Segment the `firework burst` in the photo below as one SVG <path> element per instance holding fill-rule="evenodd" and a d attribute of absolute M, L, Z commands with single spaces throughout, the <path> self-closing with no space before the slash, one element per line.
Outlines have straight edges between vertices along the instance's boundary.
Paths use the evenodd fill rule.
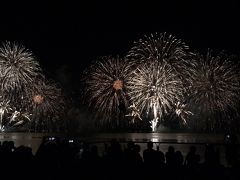
<path fill-rule="evenodd" d="M 161 34 L 156 33 L 156 34 L 148 36 L 145 35 L 144 38 L 134 43 L 134 45 L 130 51 L 129 52 L 127 58 L 132 59 L 135 63 L 139 64 L 147 62 L 153 62 L 158 61 L 162 63 L 167 63 L 177 70 L 182 70 L 178 72 L 184 73 L 189 76 L 189 67 L 191 64 L 193 53 L 190 52 L 189 48 L 181 39 L 177 39 L 176 37 L 172 35 L 168 35 L 167 33 L 159 33 Z"/>
<path fill-rule="evenodd" d="M 174 70 L 169 64 L 160 62 L 156 60 L 155 62 L 142 64 L 136 69 L 129 80 L 128 84 L 129 94 L 132 100 L 136 105 L 137 109 L 139 109 L 141 113 L 146 112 L 149 114 L 153 114 L 153 119 L 151 123 L 152 130 L 155 131 L 157 123 L 161 120 L 163 115 L 171 111 L 174 107 L 176 103 L 182 100 L 183 96 L 184 88 L 183 84 L 181 80 Z"/>
<path fill-rule="evenodd" d="M 22 111 L 21 109 L 19 110 L 18 110 L 13 106 L 12 105 L 9 100 L 4 100 L 1 96 L 0 98 L 0 131 L 2 131 L 2 132 L 11 128 L 16 127 L 20 125 L 22 125 L 30 121 L 30 117 L 32 115 L 27 112 Z"/>
<path fill-rule="evenodd" d="M 188 94 L 191 81 L 190 77 L 192 73 L 192 68 L 195 64 L 194 58 L 191 58 L 195 55 L 190 52 L 189 48 L 181 39 L 177 39 L 175 36 L 164 33 L 157 34 L 146 36 L 135 43 L 133 47 L 128 54 L 127 58 L 136 64 L 136 69 L 138 69 L 134 74 L 135 78 L 134 79 L 141 83 L 142 80 L 147 81 L 153 85 L 148 85 L 149 89 L 150 87 L 149 93 L 154 94 L 155 90 L 155 95 L 150 98 L 149 94 L 143 93 L 141 95 L 142 97 L 138 99 L 138 102 L 141 98 L 142 102 L 137 103 L 142 112 L 144 108 L 148 113 L 151 107 L 154 118 L 151 122 L 152 131 L 156 126 L 159 120 L 161 120 L 163 114 L 172 109 L 176 108 L 175 112 L 182 120 L 186 125 L 186 120 L 183 115 L 186 110 L 180 112 L 180 108 L 176 106 L 178 100 L 184 101 L 183 98 Z M 175 88 L 177 92 L 175 98 L 174 95 L 170 96 L 172 90 L 173 92 Z M 171 88 L 170 86 L 164 88 L 165 81 L 171 84 Z M 136 98 L 136 94 L 130 94 L 131 97 Z M 134 90 L 134 83 L 129 82 L 132 86 Z M 163 93 L 163 89 L 168 89 L 167 92 Z M 140 76 L 143 79 L 135 79 Z M 149 77 L 147 77 L 147 73 L 149 73 Z M 159 81 L 159 84 L 155 84 L 155 83 Z M 138 87 L 142 88 L 141 85 Z M 145 105 L 142 103 L 146 103 Z M 146 100 L 145 102 L 144 97 Z"/>
<path fill-rule="evenodd" d="M 104 57 L 99 61 L 95 62 L 87 71 L 84 81 L 86 86 L 85 93 L 86 98 L 88 103 L 90 107 L 93 107 L 96 112 L 96 118 L 100 121 L 98 121 L 100 125 L 110 125 L 111 127 L 115 127 L 119 125 L 120 121 L 120 114 L 124 112 L 126 107 L 128 107 L 128 98 L 126 92 L 126 80 L 129 76 L 131 69 L 130 64 L 123 59 L 116 57 L 117 58 L 109 57 Z"/>
<path fill-rule="evenodd" d="M 35 58 L 31 52 L 23 46 L 19 44 L 15 43 L 7 42 L 0 47 L 0 75 L 1 89 L 2 91 L 6 91 L 8 92 L 13 90 L 18 91 L 22 91 L 21 90 L 24 86 L 29 84 L 33 82 L 34 78 L 40 75 L 41 69 L 38 62 L 35 59 Z"/>
<path fill-rule="evenodd" d="M 194 114 L 198 115 L 205 120 L 204 124 L 208 124 L 209 127 L 206 127 L 210 130 L 213 130 L 217 124 L 223 125 L 221 121 L 227 118 L 229 115 L 228 110 L 236 110 L 237 105 L 239 101 L 239 93 L 240 89 L 239 80 L 239 74 L 236 66 L 227 55 L 221 54 L 213 57 L 209 51 L 205 57 L 198 54 L 197 59 L 198 60 L 192 75 L 192 82 L 190 100 L 190 104 L 193 108 Z"/>
<path fill-rule="evenodd" d="M 47 81 L 42 79 L 38 79 L 29 87 L 27 97 L 25 101 L 27 108 L 28 106 L 28 111 L 31 112 L 35 130 L 45 130 L 50 131 L 55 130 L 62 126 L 63 126 L 63 118 L 65 110 L 65 99 L 62 92 L 61 88 L 60 88 L 53 82 Z"/>

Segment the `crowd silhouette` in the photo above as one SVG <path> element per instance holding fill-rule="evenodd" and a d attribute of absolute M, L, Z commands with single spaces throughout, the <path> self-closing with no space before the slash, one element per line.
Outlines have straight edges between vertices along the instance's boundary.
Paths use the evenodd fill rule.
<path fill-rule="evenodd" d="M 122 148 L 121 143 L 115 140 L 104 144 L 104 150 L 100 156 L 99 147 L 95 144 L 91 144 L 84 142 L 80 142 L 70 139 L 62 139 L 54 137 L 45 137 L 34 155 L 30 147 L 23 146 L 15 147 L 13 141 L 4 141 L 0 146 L 0 157 L 1 161 L 0 165 L 2 178 L 5 176 L 9 179 L 13 178 L 34 179 L 110 179 L 179 179 L 189 180 L 198 179 L 239 179 L 239 149 L 238 145 L 234 140 L 225 144 L 227 162 L 229 166 L 225 166 L 220 163 L 220 158 L 218 148 L 211 144 L 206 144 L 205 149 L 204 160 L 198 155 L 196 146 L 191 146 L 185 158 L 180 150 L 175 150 L 174 146 L 169 146 L 167 152 L 162 152 L 159 146 L 154 147 L 153 142 L 149 141 L 141 156 L 141 148 L 139 144 L 129 141 L 126 147 Z"/>

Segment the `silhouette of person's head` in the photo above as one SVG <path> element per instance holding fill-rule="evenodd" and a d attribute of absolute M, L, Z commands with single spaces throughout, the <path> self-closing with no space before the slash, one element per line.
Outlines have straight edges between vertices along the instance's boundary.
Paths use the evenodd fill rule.
<path fill-rule="evenodd" d="M 168 148 L 168 152 L 173 153 L 174 153 L 175 150 L 173 146 L 169 146 Z"/>
<path fill-rule="evenodd" d="M 147 147 L 148 149 L 152 149 L 153 147 L 153 142 L 151 141 L 147 143 Z"/>

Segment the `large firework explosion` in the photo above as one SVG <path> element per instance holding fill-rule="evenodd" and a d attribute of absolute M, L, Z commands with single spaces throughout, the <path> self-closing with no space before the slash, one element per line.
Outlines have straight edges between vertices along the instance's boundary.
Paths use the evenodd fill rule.
<path fill-rule="evenodd" d="M 31 114 L 25 108 L 25 104 L 24 100 L 26 96 L 27 91 L 27 87 L 31 85 L 35 78 L 42 76 L 40 67 L 38 62 L 32 53 L 32 52 L 25 48 L 24 46 L 17 43 L 4 42 L 0 48 L 0 96 L 1 94 L 0 102 L 1 108 L 1 130 L 3 131 L 19 125 L 25 124 L 25 122 L 29 122 Z"/>
<path fill-rule="evenodd" d="M 149 36 L 146 36 L 138 41 L 134 43 L 134 45 L 127 55 L 127 57 L 130 61 L 135 63 L 137 68 L 145 63 L 150 64 L 155 64 L 157 63 L 160 69 L 163 68 L 161 71 L 165 70 L 164 68 L 167 67 L 172 70 L 170 71 L 177 77 L 177 81 L 181 82 L 183 88 L 181 89 L 182 97 L 181 102 L 171 102 L 172 105 L 175 106 L 176 111 L 172 111 L 175 113 L 182 119 L 185 125 L 187 124 L 187 117 L 185 112 L 188 112 L 187 114 L 190 114 L 184 105 L 184 110 L 178 107 L 183 107 L 184 97 L 188 95 L 190 84 L 191 86 L 191 78 L 188 78 L 192 75 L 192 70 L 195 64 L 195 58 L 191 58 L 195 55 L 190 51 L 188 46 L 180 39 L 178 39 L 174 36 L 166 33 L 159 33 L 161 34 L 156 33 Z M 135 72 L 135 77 L 138 74 Z M 156 124 L 156 122 L 152 122 Z"/>
<path fill-rule="evenodd" d="M 147 62 L 153 62 L 158 61 L 164 63 L 170 64 L 179 74 L 183 76 L 184 74 L 184 79 L 188 79 L 187 78 L 190 74 L 191 73 L 189 68 L 193 65 L 193 54 L 190 50 L 188 46 L 180 39 L 178 39 L 174 36 L 170 34 L 164 33 L 156 33 L 153 35 L 152 33 L 150 36 L 146 36 L 138 41 L 134 43 L 134 45 L 129 52 L 127 56 L 128 59 L 132 60 L 135 64 L 139 64 Z"/>
<path fill-rule="evenodd" d="M 196 116 L 200 118 L 199 122 L 196 120 L 197 126 L 203 127 L 205 130 L 212 131 L 218 129 L 224 129 L 223 125 L 224 126 L 229 123 L 230 115 L 237 113 L 237 106 L 239 102 L 239 95 L 240 89 L 239 78 L 239 74 L 236 66 L 226 54 L 221 53 L 216 56 L 211 55 L 209 50 L 206 56 L 198 55 L 197 58 L 197 63 L 194 69 L 192 76 L 191 94 L 189 97 L 189 105 Z"/>
<path fill-rule="evenodd" d="M 2 130 L 9 129 L 16 126 L 24 124 L 26 121 L 34 125 L 34 131 L 39 131 L 44 130 L 51 131 L 57 129 L 64 124 L 63 121 L 63 117 L 65 105 L 61 90 L 56 84 L 45 80 L 38 62 L 32 53 L 22 45 L 16 43 L 6 42 L 0 48 L 0 92 L 1 98 L 0 107 L 1 123 L 0 125 Z"/>
<path fill-rule="evenodd" d="M 237 114 L 237 106 L 239 102 L 239 74 L 236 66 L 230 61 L 228 57 L 222 54 L 214 57 L 208 53 L 206 58 L 196 53 L 191 53 L 188 46 L 179 39 L 165 33 L 161 33 L 145 37 L 136 42 L 126 57 L 127 60 L 120 64 L 118 59 L 109 58 L 96 62 L 89 70 L 86 79 L 86 98 L 91 106 L 97 111 L 96 116 L 99 120 L 100 124 L 108 123 L 115 127 L 120 122 L 119 115 L 121 113 L 120 104 L 123 104 L 124 110 L 127 106 L 132 112 L 124 116 L 131 116 L 134 123 L 136 119 L 143 120 L 150 117 L 152 130 L 155 131 L 158 124 L 162 122 L 166 114 L 166 121 L 170 118 L 183 120 L 180 123 L 189 127 L 193 125 L 198 128 L 207 127 L 206 129 L 222 128 L 226 123 L 227 119 L 231 119 L 230 114 L 234 113 Z M 191 121 L 188 120 L 191 115 Z"/>
<path fill-rule="evenodd" d="M 44 79 L 37 79 L 37 80 L 33 82 L 31 86 L 28 87 L 28 93 L 25 101 L 29 112 L 31 112 L 33 121 L 32 120 L 32 125 L 35 131 L 57 131 L 65 127 L 64 117 L 66 104 L 65 105 L 66 100 L 61 89 L 56 83 L 48 81 Z"/>
<path fill-rule="evenodd" d="M 131 100 L 135 103 L 137 108 L 139 109 L 142 114 L 146 113 L 150 115 L 153 114 L 153 118 L 151 122 L 151 127 L 153 131 L 156 131 L 157 123 L 162 121 L 162 117 L 167 113 L 171 112 L 175 108 L 175 104 L 182 101 L 184 93 L 184 87 L 182 82 L 178 75 L 175 71 L 170 65 L 165 62 L 153 61 L 155 62 L 150 62 L 139 65 L 137 69 L 133 73 L 131 78 L 129 78 L 128 85 L 129 94 L 131 98 Z"/>
<path fill-rule="evenodd" d="M 85 91 L 85 96 L 90 107 L 93 107 L 96 113 L 96 119 L 98 120 L 98 124 L 111 127 L 117 127 L 121 122 L 121 120 L 124 116 L 125 110 L 128 106 L 128 97 L 126 91 L 126 85 L 127 87 L 126 81 L 128 78 L 131 71 L 131 64 L 124 60 L 118 57 L 114 58 L 115 57 L 105 57 L 100 60 L 95 62 L 86 72 L 86 76 L 84 80 L 86 88 Z"/>
<path fill-rule="evenodd" d="M 33 55 L 32 52 L 27 49 L 23 46 L 19 44 L 15 43 L 7 42 L 2 44 L 0 48 L 0 77 L 1 91 L 4 92 L 10 92 L 14 91 L 13 95 L 16 91 L 22 91 L 22 88 L 27 85 L 28 85 L 35 80 L 33 79 L 40 75 L 41 75 L 41 69 L 38 62 Z"/>

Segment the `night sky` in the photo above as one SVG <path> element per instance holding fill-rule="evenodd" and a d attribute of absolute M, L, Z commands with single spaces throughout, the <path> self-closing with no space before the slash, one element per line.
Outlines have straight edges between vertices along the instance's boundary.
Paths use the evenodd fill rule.
<path fill-rule="evenodd" d="M 58 2 L 52 3 L 39 1 L 39 3 L 33 2 L 9 2 L 6 4 L 1 4 L 0 17 L 0 41 L 8 40 L 15 41 L 22 43 L 28 48 L 33 51 L 39 60 L 41 65 L 50 77 L 56 78 L 60 80 L 66 78 L 65 83 L 70 86 L 72 82 L 76 83 L 81 71 L 88 66 L 91 61 L 99 57 L 106 55 L 124 55 L 131 47 L 133 43 L 144 35 L 156 32 L 167 32 L 172 34 L 183 40 L 194 50 L 202 52 L 206 52 L 207 48 L 218 50 L 224 49 L 232 53 L 240 55 L 240 48 L 239 7 L 236 0 L 215 1 L 203 0 L 169 0 L 156 2 L 146 1 L 138 2 L 120 1 L 104 2 L 90 1 L 78 3 L 69 1 Z"/>

